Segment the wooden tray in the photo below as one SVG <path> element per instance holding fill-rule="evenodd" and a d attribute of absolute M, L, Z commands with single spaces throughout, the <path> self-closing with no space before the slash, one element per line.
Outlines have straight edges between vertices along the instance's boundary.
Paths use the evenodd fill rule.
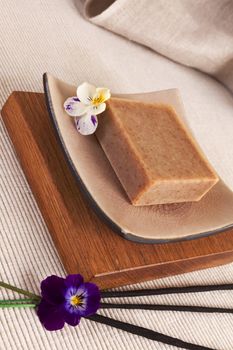
<path fill-rule="evenodd" d="M 233 230 L 200 239 L 166 244 L 145 244 L 128 241 L 117 235 L 97 217 L 83 197 L 68 166 L 47 113 L 43 94 L 24 92 L 14 92 L 9 98 L 4 107 L 2 113 L 3 119 L 13 143 L 25 174 L 66 269 L 68 273 L 80 273 L 84 275 L 85 279 L 93 281 L 99 285 L 102 289 L 109 288 L 196 270 L 223 264 L 233 261 Z"/>

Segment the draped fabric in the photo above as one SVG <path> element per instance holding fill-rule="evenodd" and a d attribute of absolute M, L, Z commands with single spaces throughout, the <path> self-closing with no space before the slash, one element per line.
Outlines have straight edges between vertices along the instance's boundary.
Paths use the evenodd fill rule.
<path fill-rule="evenodd" d="M 233 4 L 232 0 L 158 0 L 154 1 L 148 0 L 106 0 L 102 1 L 94 0 L 84 2 L 84 8 L 86 17 L 94 23 L 134 41 L 144 45 L 161 54 L 175 61 L 191 67 L 196 68 L 213 76 L 222 82 L 233 92 Z"/>

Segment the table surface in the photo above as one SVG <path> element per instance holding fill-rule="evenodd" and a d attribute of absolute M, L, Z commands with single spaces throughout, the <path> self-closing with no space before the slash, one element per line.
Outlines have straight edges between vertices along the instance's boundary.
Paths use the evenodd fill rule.
<path fill-rule="evenodd" d="M 12 1 L 1 4 L 0 51 L 0 108 L 12 90 L 42 91 L 42 73 L 48 71 L 61 78 L 75 84 L 88 80 L 99 85 L 108 85 L 114 91 L 134 92 L 176 87 L 180 87 L 184 98 L 194 119 L 192 127 L 196 124 L 203 139 L 202 147 L 209 152 L 211 160 L 225 181 L 233 188 L 233 158 L 230 131 L 233 126 L 232 114 L 233 100 L 228 91 L 218 83 L 202 74 L 180 66 L 142 47 L 95 26 L 82 19 L 73 0 L 61 0 L 56 2 L 44 0 L 36 1 L 22 0 L 19 5 Z M 38 293 L 40 281 L 48 275 L 53 274 L 64 276 L 65 272 L 17 159 L 3 124 L 1 121 L 1 178 L 0 255 L 0 279 Z M 173 349 L 167 346 L 83 320 L 78 328 L 66 327 L 61 332 L 49 333 L 43 329 L 34 311 L 29 310 L 0 310 L 0 349 L 42 349 L 135 349 Z M 202 314 L 140 311 L 115 311 L 103 311 L 103 313 L 189 341 L 215 348 L 232 349 L 233 339 L 233 315 Z M 217 268 L 195 272 L 145 283 L 139 287 L 162 287 L 200 284 L 231 283 L 233 279 L 233 263 Z M 139 299 L 143 302 L 176 303 L 233 307 L 233 292 L 209 292 L 202 295 L 148 297 Z M 205 127 L 207 120 L 203 119 L 203 124 L 197 123 L 196 114 L 191 112 L 207 90 L 210 91 L 212 108 L 214 112 L 213 121 L 215 125 L 215 142 L 205 141 Z M 125 49 L 130 52 L 132 59 L 129 63 L 124 57 Z M 207 113 L 210 104 L 208 99 L 202 110 Z M 1 298 L 14 296 L 1 290 Z M 221 125 L 220 114 L 223 110 L 224 124 Z M 228 151 L 223 153 L 222 146 Z M 194 93 L 199 89 L 199 95 Z"/>

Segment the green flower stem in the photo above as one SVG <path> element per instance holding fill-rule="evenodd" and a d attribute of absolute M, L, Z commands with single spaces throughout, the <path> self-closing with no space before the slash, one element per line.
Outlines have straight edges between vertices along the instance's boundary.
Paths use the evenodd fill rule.
<path fill-rule="evenodd" d="M 23 308 L 21 307 L 26 308 L 24 307 L 35 308 L 36 306 L 36 304 L 34 303 L 6 303 L 4 304 L 0 304 L 0 308 Z"/>
<path fill-rule="evenodd" d="M 22 294 L 29 297 L 30 298 L 37 299 L 35 300 L 40 300 L 41 298 L 40 296 L 35 294 L 22 289 L 16 287 L 9 284 L 5 283 L 1 281 L 0 282 L 0 287 L 2 287 L 10 290 L 14 292 L 16 292 L 20 294 Z"/>
<path fill-rule="evenodd" d="M 39 301 L 38 299 L 32 299 L 26 298 L 28 299 L 16 299 L 12 300 L 14 299 L 4 300 L 0 300 L 0 308 L 1 306 L 1 305 L 8 304 L 33 304 L 38 305 Z"/>

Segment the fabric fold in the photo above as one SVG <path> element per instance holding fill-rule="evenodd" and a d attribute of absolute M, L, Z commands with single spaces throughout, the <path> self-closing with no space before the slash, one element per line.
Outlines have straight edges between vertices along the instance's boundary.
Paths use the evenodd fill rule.
<path fill-rule="evenodd" d="M 83 2 L 84 8 L 84 16 L 93 23 L 145 46 L 175 61 L 187 66 L 195 68 L 213 76 L 224 84 L 233 92 L 233 2 L 230 0 L 160 0 L 155 1 L 147 0 L 105 0 L 101 1 L 95 0 L 88 0 Z"/>

